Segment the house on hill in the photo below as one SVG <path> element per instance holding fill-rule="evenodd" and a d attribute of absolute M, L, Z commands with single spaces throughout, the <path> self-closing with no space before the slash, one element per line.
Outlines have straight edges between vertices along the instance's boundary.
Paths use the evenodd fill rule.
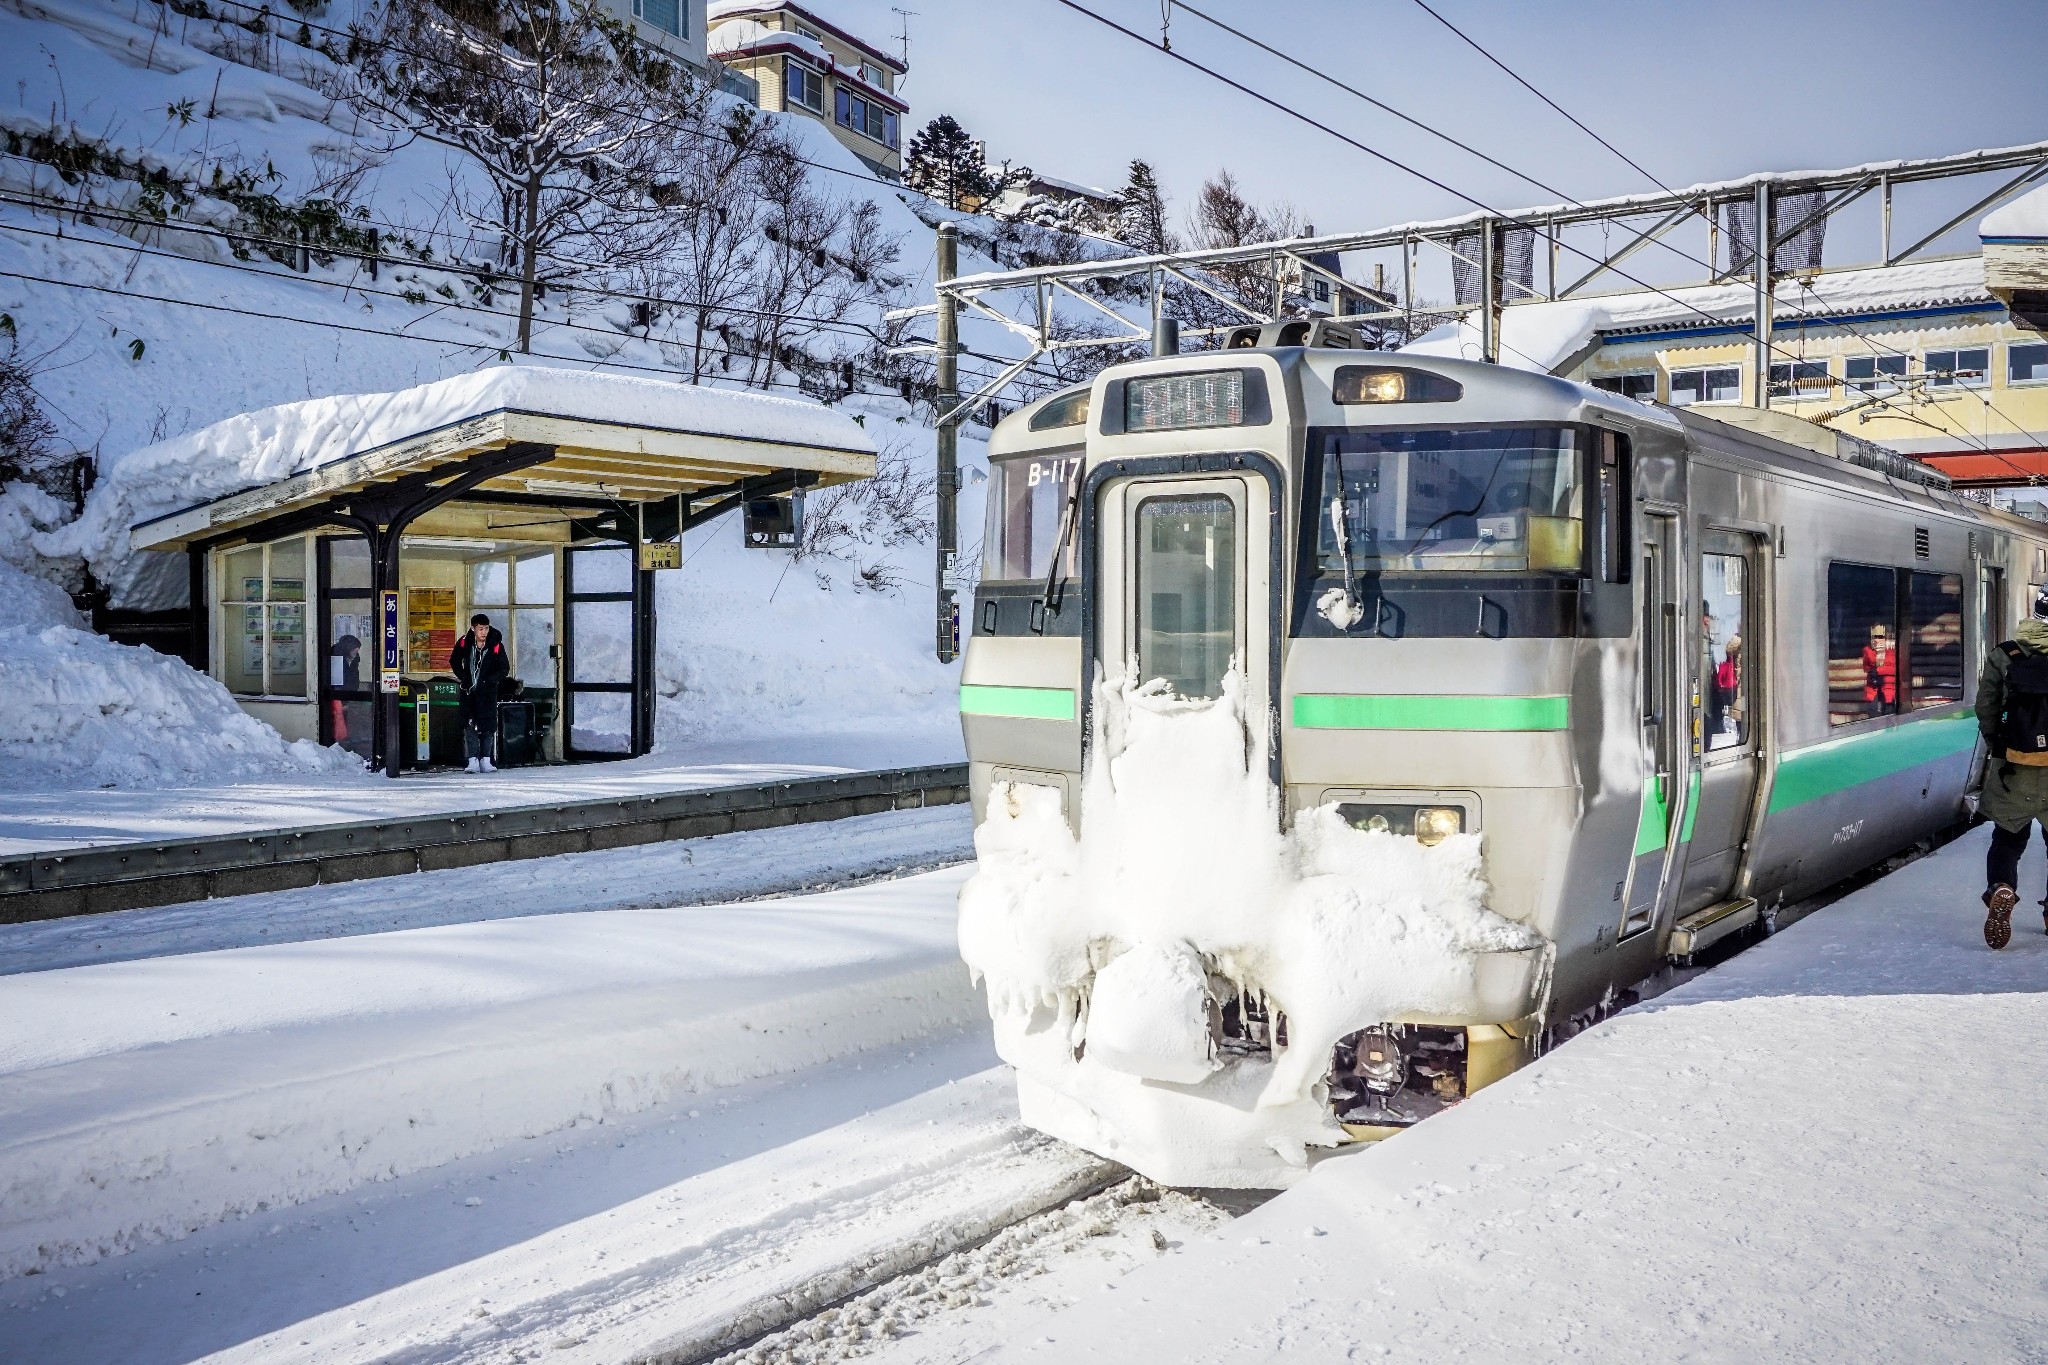
<path fill-rule="evenodd" d="M 877 175 L 896 181 L 902 175 L 902 132 L 908 107 L 895 92 L 908 67 L 905 62 L 824 17 L 817 5 L 778 0 L 712 0 L 707 11 L 709 56 L 759 85 L 759 106 L 767 111 L 805 114 L 825 122 L 837 139 Z"/>

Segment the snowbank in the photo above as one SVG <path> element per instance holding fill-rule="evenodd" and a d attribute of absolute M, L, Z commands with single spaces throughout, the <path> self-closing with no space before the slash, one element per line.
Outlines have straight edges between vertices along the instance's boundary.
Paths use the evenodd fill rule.
<path fill-rule="evenodd" d="M 44 1266 L 82 1263 L 235 1216 L 430 1167 L 513 1140 L 649 1108 L 691 1091 L 786 1072 L 969 1021 L 980 1006 L 950 947 L 951 909 L 963 871 L 947 871 L 818 896 L 716 907 L 565 914 L 92 966 L 0 978 L 0 1278 Z"/>
<path fill-rule="evenodd" d="M 1997 955 L 1984 949 L 1975 897 L 1988 830 L 1854 893 L 1697 979 L 1611 1019 L 1404 1136 L 1320 1163 L 1308 1179 L 1230 1229 L 1016 1334 L 1003 1363 L 1165 1360 L 1203 1365 L 1274 1359 L 1432 1361 L 2019 1361 L 2040 1359 L 2048 1291 L 2033 1254 L 2048 1216 L 2042 1134 L 2048 1130 L 2048 1054 L 2036 1041 L 2048 1023 L 2048 945 L 2037 918 L 2016 917 L 2013 945 Z M 2030 851 L 2023 884 L 2040 886 L 2043 863 Z"/>
<path fill-rule="evenodd" d="M 88 630 L 60 588 L 0 560 L 0 787 L 13 790 L 66 789 L 81 787 L 165 787 L 201 780 L 232 780 L 288 773 L 323 774 L 338 778 L 363 771 L 360 760 L 340 749 L 324 749 L 308 741 L 285 742 L 276 731 L 244 714 L 221 685 L 176 659 L 143 647 L 119 645 Z"/>
<path fill-rule="evenodd" d="M 960 953 L 986 985 L 1000 1053 L 1019 1068 L 1023 1115 L 1032 1124 L 1171 1184 L 1275 1188 L 1300 1178 L 1311 1146 L 1334 1144 L 1342 1135 L 1319 1089 L 1337 1040 L 1364 1027 L 1399 1019 L 1509 1021 L 1527 1013 L 1549 956 L 1540 936 L 1485 909 L 1480 836 L 1456 835 L 1430 849 L 1406 837 L 1352 830 L 1332 807 L 1298 814 L 1284 835 L 1260 740 L 1248 740 L 1237 676 L 1216 702 L 1184 702 L 1156 683 L 1135 688 L 1115 679 L 1097 687 L 1098 746 L 1083 784 L 1083 837 L 1074 839 L 1052 788 L 999 783 L 976 839 L 980 867 L 960 896 Z M 1209 1003 L 1262 996 L 1285 1018 L 1289 1042 L 1269 1058 L 1212 1056 Z"/>
<path fill-rule="evenodd" d="M 114 605 L 146 609 L 175 606 L 183 599 L 185 567 L 174 557 L 129 550 L 128 533 L 137 522 L 277 480 L 399 440 L 499 410 L 515 410 L 681 431 L 700 432 L 870 452 L 875 448 L 860 426 L 842 413 L 806 401 L 636 377 L 542 367 L 499 365 L 395 392 L 339 395 L 284 404 L 238 415 L 110 460 L 77 522 L 31 537 L 34 549 L 47 557 L 82 557 L 108 587 Z"/>

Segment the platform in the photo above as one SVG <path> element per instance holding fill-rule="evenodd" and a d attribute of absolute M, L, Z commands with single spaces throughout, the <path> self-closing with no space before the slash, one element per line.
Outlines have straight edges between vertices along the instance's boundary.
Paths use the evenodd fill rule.
<path fill-rule="evenodd" d="M 651 842 L 965 800 L 966 776 L 957 738 L 855 734 L 697 744 L 625 762 L 512 769 L 484 776 L 447 771 L 410 775 L 400 780 L 309 778 L 147 791 L 0 792 L 0 922 L 20 922 Z"/>
<path fill-rule="evenodd" d="M 1227 1239 L 1193 1245 L 1020 1332 L 1000 1362 L 1339 1360 L 2035 1360 L 2048 1329 L 2048 1284 L 2038 1271 L 2048 1204 L 2048 942 L 2036 904 L 2044 879 L 2039 853 L 2029 853 L 2012 946 L 1997 954 L 1984 947 L 1978 902 L 1987 830 L 1980 829 L 1659 997 L 1614 1017 L 1444 1115 L 1375 1147 L 1326 1160 L 1303 1183 L 1233 1226 Z"/>

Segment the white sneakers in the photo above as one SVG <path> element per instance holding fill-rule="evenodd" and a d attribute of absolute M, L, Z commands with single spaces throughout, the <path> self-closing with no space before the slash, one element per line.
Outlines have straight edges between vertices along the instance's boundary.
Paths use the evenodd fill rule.
<path fill-rule="evenodd" d="M 465 772 L 472 774 L 483 774 L 496 772 L 497 768 L 488 757 L 471 758 L 466 765 Z"/>
<path fill-rule="evenodd" d="M 465 769 L 466 773 L 475 774 L 482 772 L 480 765 L 481 760 L 474 758 L 470 758 L 467 763 Z"/>

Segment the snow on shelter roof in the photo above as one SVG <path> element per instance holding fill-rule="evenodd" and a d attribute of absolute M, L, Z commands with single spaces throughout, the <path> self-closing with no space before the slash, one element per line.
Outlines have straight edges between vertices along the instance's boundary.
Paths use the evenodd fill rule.
<path fill-rule="evenodd" d="M 133 524 L 129 541 L 135 549 L 171 550 L 418 473 L 460 475 L 478 459 L 518 443 L 553 448 L 548 458 L 477 485 L 480 496 L 495 491 L 648 503 L 791 470 L 814 473 L 823 484 L 872 476 L 876 449 L 861 427 L 844 414 L 804 401 L 657 380 L 543 367 L 498 366 L 396 392 L 314 399 L 246 413 L 132 453 L 115 466 L 125 482 L 149 482 L 154 471 L 212 499 Z"/>

